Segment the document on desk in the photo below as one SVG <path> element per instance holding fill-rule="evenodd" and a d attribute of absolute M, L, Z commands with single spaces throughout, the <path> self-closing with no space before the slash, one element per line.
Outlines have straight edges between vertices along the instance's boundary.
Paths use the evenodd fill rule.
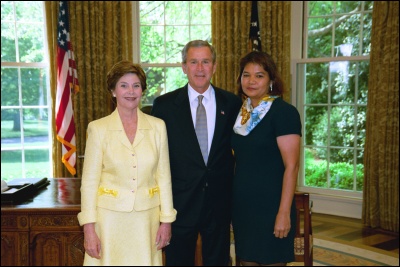
<path fill-rule="evenodd" d="M 45 178 L 20 178 L 14 179 L 8 182 L 7 183 L 8 187 L 19 186 L 21 186 L 25 184 L 33 184 L 36 189 L 40 189 L 48 185 L 50 182 L 47 177 L 43 177 Z"/>

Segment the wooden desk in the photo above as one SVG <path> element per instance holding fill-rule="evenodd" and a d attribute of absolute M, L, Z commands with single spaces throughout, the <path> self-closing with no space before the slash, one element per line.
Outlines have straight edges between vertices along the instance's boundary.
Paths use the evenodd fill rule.
<path fill-rule="evenodd" d="M 77 215 L 80 211 L 80 190 L 81 180 L 77 178 L 52 178 L 50 183 L 46 188 L 41 190 L 32 198 L 21 203 L 6 205 L 2 204 L 1 209 L 1 266 L 82 266 L 84 254 L 82 226 L 80 227 L 77 219 Z"/>

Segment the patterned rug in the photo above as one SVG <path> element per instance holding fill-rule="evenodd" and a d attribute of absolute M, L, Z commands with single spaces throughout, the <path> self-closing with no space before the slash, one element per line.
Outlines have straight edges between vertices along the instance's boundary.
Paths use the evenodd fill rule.
<path fill-rule="evenodd" d="M 338 242 L 330 240 L 325 240 L 318 238 L 313 238 L 314 246 L 314 266 L 399 266 L 399 254 L 362 245 L 355 246 L 348 242 Z M 231 246 L 232 266 L 235 266 L 234 243 Z M 297 262 L 288 263 L 288 266 L 304 266 L 304 263 Z"/>
<path fill-rule="evenodd" d="M 348 242 L 339 242 L 314 238 L 314 266 L 399 266 L 399 255 L 395 253 L 390 252 L 366 246 L 360 245 L 356 247 Z M 304 266 L 304 264 L 294 263 L 290 263 L 289 266 Z"/>

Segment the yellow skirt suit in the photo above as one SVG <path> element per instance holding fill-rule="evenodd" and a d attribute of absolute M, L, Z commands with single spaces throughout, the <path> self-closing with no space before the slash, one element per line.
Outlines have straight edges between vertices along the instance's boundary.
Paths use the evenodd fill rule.
<path fill-rule="evenodd" d="M 80 225 L 94 222 L 96 231 L 101 241 L 101 259 L 92 258 L 86 253 L 84 259 L 84 266 L 125 266 L 129 265 L 156 266 L 162 266 L 162 252 L 156 248 L 155 240 L 157 231 L 161 222 L 173 222 L 176 218 L 176 211 L 173 207 L 167 135 L 165 124 L 162 120 L 145 114 L 138 109 L 138 122 L 136 135 L 132 145 L 126 135 L 117 109 L 112 114 L 89 123 L 88 128 L 81 189 L 81 212 L 77 215 Z"/>

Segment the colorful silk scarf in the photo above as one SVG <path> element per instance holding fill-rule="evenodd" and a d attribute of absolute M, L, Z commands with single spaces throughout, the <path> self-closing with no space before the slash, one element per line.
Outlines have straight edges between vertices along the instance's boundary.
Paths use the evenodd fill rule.
<path fill-rule="evenodd" d="M 240 135 L 245 136 L 249 134 L 256 126 L 266 114 L 269 110 L 274 100 L 280 96 L 265 96 L 260 102 L 258 106 L 255 108 L 252 107 L 250 98 L 245 99 L 242 106 L 241 110 L 238 115 L 235 124 L 233 128 L 234 132 Z"/>

